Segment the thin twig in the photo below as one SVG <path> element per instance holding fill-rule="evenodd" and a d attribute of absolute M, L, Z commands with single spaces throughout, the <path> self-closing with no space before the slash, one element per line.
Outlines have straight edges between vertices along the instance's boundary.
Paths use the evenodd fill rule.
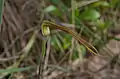
<path fill-rule="evenodd" d="M 46 70 L 48 62 L 50 50 L 50 40 L 49 38 L 47 44 L 46 55 L 45 59 L 44 63 L 45 61 L 44 66 L 44 72 Z"/>

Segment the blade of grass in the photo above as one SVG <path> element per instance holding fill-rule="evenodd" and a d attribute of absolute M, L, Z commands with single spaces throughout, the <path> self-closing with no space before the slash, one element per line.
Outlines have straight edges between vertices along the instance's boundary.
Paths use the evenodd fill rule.
<path fill-rule="evenodd" d="M 4 3 L 4 0 L 0 0 L 0 26 L 2 22 L 2 15 Z"/>
<path fill-rule="evenodd" d="M 64 53 L 64 47 L 63 49 L 62 45 L 56 35 L 53 37 L 55 37 L 55 41 L 57 44 L 62 53 Z"/>
<path fill-rule="evenodd" d="M 18 68 L 15 68 L 11 69 L 13 68 L 7 69 L 2 69 L 1 68 L 0 73 L 4 73 L 8 72 L 9 73 L 20 72 L 29 70 L 36 67 L 32 66 L 29 66 L 31 67 Z"/>

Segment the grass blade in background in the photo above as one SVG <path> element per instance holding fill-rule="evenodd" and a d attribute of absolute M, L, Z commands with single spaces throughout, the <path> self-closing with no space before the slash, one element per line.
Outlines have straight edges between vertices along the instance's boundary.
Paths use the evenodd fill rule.
<path fill-rule="evenodd" d="M 35 31 L 34 34 L 31 36 L 30 40 L 28 41 L 28 43 L 25 48 L 23 48 L 23 50 L 21 51 L 22 54 L 20 56 L 19 60 L 17 60 L 17 62 L 14 63 L 13 65 L 12 65 L 7 68 L 6 68 L 6 70 L 0 70 L 0 72 L 4 72 L 4 73 L 0 73 L 0 79 L 4 78 L 5 76 L 7 76 L 8 74 L 11 74 L 11 72 L 16 72 L 19 71 L 19 70 L 22 71 L 22 70 L 26 70 L 26 69 L 23 69 L 21 70 L 21 69 L 18 68 L 22 60 L 23 61 L 25 57 L 30 53 L 30 51 L 34 43 L 36 38 L 36 35 L 38 33 L 38 31 Z M 7 71 L 6 73 L 5 71 Z M 22 52 L 23 52 L 23 53 Z M 10 71 L 9 71 L 10 70 Z"/>
<path fill-rule="evenodd" d="M 4 0 L 0 0 L 0 26 L 2 22 L 2 13 L 4 2 Z"/>

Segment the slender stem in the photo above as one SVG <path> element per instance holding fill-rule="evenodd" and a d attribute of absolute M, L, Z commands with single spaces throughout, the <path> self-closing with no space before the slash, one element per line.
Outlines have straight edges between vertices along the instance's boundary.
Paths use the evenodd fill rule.
<path fill-rule="evenodd" d="M 39 57 L 41 57 L 40 60 L 39 71 L 38 75 L 38 79 L 43 79 L 43 73 L 44 69 L 43 71 L 44 67 L 43 69 L 44 65 L 44 61 L 46 53 L 46 46 L 47 40 L 42 40 L 42 55 Z"/>
<path fill-rule="evenodd" d="M 75 1 L 73 0 L 71 0 L 71 4 L 72 12 L 72 24 L 75 25 Z M 75 41 L 73 37 L 72 39 L 72 43 L 70 51 L 69 61 L 71 62 L 73 54 L 73 50 L 75 43 Z M 74 28 L 74 30 L 75 30 L 75 29 Z"/>
<path fill-rule="evenodd" d="M 75 2 L 76 1 L 72 0 L 71 1 L 72 13 L 72 24 L 75 24 Z"/>
<path fill-rule="evenodd" d="M 46 49 L 46 43 L 47 41 L 46 40 L 42 40 L 42 56 L 45 57 Z"/>

